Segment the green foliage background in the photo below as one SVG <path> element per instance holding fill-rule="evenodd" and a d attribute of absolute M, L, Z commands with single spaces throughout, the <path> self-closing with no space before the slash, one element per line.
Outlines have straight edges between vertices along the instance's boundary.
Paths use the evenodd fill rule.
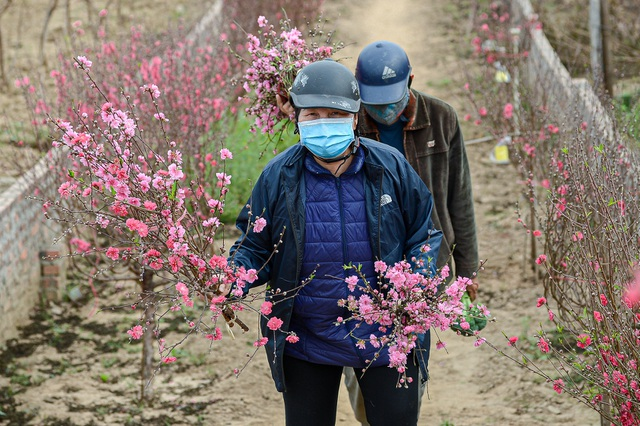
<path fill-rule="evenodd" d="M 247 202 L 254 184 L 267 163 L 279 153 L 297 142 L 299 137 L 288 130 L 282 133 L 282 139 L 278 141 L 277 146 L 267 135 L 250 133 L 249 129 L 253 119 L 240 112 L 235 122 L 231 124 L 224 144 L 233 154 L 233 159 L 227 161 L 226 173 L 232 176 L 229 192 L 226 197 L 225 210 L 219 219 L 226 224 L 233 224 L 242 208 Z"/>

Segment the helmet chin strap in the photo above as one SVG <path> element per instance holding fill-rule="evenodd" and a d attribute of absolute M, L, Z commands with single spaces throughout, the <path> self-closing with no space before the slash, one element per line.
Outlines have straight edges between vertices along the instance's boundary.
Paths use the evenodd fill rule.
<path fill-rule="evenodd" d="M 339 161 L 343 161 L 344 162 L 355 153 L 357 149 L 357 145 L 353 144 L 352 145 L 352 149 L 346 154 L 344 156 L 331 159 L 323 159 L 321 158 L 322 161 L 326 163 L 334 163 Z"/>
<path fill-rule="evenodd" d="M 341 157 L 333 158 L 329 160 L 325 160 L 324 158 L 321 158 L 322 161 L 326 163 L 338 163 L 336 162 L 341 161 L 343 162 L 339 165 L 334 174 L 338 177 L 338 172 L 347 161 L 353 154 L 355 154 L 358 149 L 358 146 L 357 139 L 353 139 L 355 140 L 351 143 L 351 148 L 348 153 L 347 153 Z"/>
<path fill-rule="evenodd" d="M 330 159 L 325 159 L 321 157 L 314 156 L 318 158 L 322 161 L 326 163 L 334 163 L 339 161 L 343 161 L 344 162 L 356 152 L 358 146 L 357 139 L 354 139 L 354 140 L 351 145 L 351 149 L 348 153 L 343 156 Z"/>
<path fill-rule="evenodd" d="M 334 163 L 340 161 L 342 162 L 338 167 L 334 173 L 337 177 L 339 171 L 349 158 L 356 153 L 359 144 L 357 138 L 352 142 L 351 149 L 348 153 L 343 156 L 331 159 L 324 159 L 320 157 L 314 156 L 315 157 L 326 163 Z"/>

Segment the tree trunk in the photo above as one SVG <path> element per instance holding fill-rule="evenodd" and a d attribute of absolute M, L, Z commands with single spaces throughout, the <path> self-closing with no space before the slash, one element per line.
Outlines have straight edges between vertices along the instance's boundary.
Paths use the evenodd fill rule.
<path fill-rule="evenodd" d="M 533 272 L 533 276 L 534 286 L 538 287 L 539 279 L 539 268 L 538 268 L 535 260 L 537 259 L 537 247 L 536 238 L 531 231 L 530 236 L 530 245 L 531 255 L 530 262 Z M 530 204 L 530 210 L 529 214 L 530 216 L 530 220 L 529 229 L 532 231 L 536 229 L 536 225 L 535 206 L 533 201 Z M 535 192 L 533 186 L 531 186 L 529 194 L 531 200 L 535 200 Z"/>
<path fill-rule="evenodd" d="M 102 28 L 105 34 L 107 34 L 107 17 L 105 16 L 100 16 L 100 13 L 99 16 L 97 26 L 97 31 L 98 31 Z M 109 11 L 113 2 L 113 0 L 108 0 L 104 7 L 105 10 Z"/>
<path fill-rule="evenodd" d="M 0 87 L 8 87 L 8 83 L 6 78 L 4 62 L 4 53 L 2 36 L 1 27 L 0 28 Z"/>
<path fill-rule="evenodd" d="M 98 25 L 94 22 L 94 8 L 91 0 L 84 0 L 86 5 L 87 17 L 87 28 L 91 29 L 92 36 L 96 39 L 97 39 L 97 29 Z"/>
<path fill-rule="evenodd" d="M 1 28 L 0 26 L 0 86 L 8 86 L 8 83 L 6 77 L 4 62 L 4 55 L 3 42 Z M 0 20 L 2 16 L 10 6 L 12 0 L 6 0 L 0 4 Z"/>
<path fill-rule="evenodd" d="M 153 396 L 153 389 L 152 382 L 154 366 L 154 359 L 155 321 L 156 303 L 153 280 L 154 272 L 146 268 L 143 273 L 142 282 L 142 294 L 144 302 L 144 324 L 145 330 L 143 336 L 143 345 L 141 375 L 141 401 L 149 402 Z"/>
<path fill-rule="evenodd" d="M 53 13 L 57 7 L 58 0 L 51 0 L 48 11 L 46 16 L 41 35 L 40 40 L 39 52 L 41 65 L 46 66 L 46 59 L 44 51 L 44 48 L 48 31 L 48 26 L 51 19 Z"/>
<path fill-rule="evenodd" d="M 609 0 L 600 0 L 601 10 L 601 17 L 602 46 L 603 68 L 603 77 L 604 87 L 609 98 L 614 97 L 614 90 L 613 85 L 615 79 L 613 73 L 614 72 L 612 63 L 611 42 L 611 27 L 609 9 Z"/>
<path fill-rule="evenodd" d="M 600 0 L 590 0 L 589 18 L 590 46 L 590 52 L 591 68 L 594 75 L 595 83 L 598 84 L 601 80 L 603 68 L 604 67 L 602 55 L 602 35 L 601 28 L 602 24 L 601 19 L 600 4 Z"/>
<path fill-rule="evenodd" d="M 589 20 L 591 47 L 591 66 L 594 78 L 594 83 L 595 87 L 602 86 L 608 97 L 613 97 L 613 79 L 611 65 L 611 57 L 609 45 L 609 35 L 608 0 L 590 0 Z"/>
<path fill-rule="evenodd" d="M 116 13 L 118 23 L 122 24 L 124 20 L 122 12 L 121 0 L 117 0 Z"/>
<path fill-rule="evenodd" d="M 605 409 L 609 413 L 610 407 L 609 397 L 608 393 L 604 392 L 603 393 L 603 398 L 601 402 L 600 403 L 600 409 L 604 411 Z M 601 414 L 600 417 L 600 426 L 610 426 L 612 423 L 606 417 Z"/>
<path fill-rule="evenodd" d="M 71 6 L 70 1 L 72 0 L 66 0 L 65 7 L 65 31 L 68 38 L 70 39 L 73 31 L 71 23 Z"/>

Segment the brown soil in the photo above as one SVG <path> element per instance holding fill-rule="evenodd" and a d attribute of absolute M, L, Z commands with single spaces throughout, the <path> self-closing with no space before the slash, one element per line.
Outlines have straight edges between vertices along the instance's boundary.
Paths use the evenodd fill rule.
<path fill-rule="evenodd" d="M 257 334 L 257 317 L 246 317 L 252 332 L 226 339 L 210 348 L 198 339 L 191 340 L 184 347 L 180 362 L 162 368 L 153 382 L 156 398 L 153 406 L 142 407 L 135 402 L 139 392 L 140 344 L 128 344 L 125 332 L 137 318 L 125 310 L 104 310 L 96 313 L 89 294 L 74 303 L 65 303 L 38 314 L 22 331 L 23 337 L 12 342 L 0 358 L 0 406 L 7 416 L 0 415 L 0 424 L 99 425 L 183 425 L 190 424 L 223 425 L 284 425 L 282 399 L 274 388 L 264 354 L 260 350 L 236 379 L 233 368 L 241 368 L 253 355 L 252 343 Z M 447 350 L 432 351 L 428 395 L 423 402 L 419 425 L 449 425 L 464 426 L 487 425 L 599 425 L 599 418 L 595 412 L 552 390 L 551 386 L 486 346 L 475 348 L 472 340 L 447 332 L 440 336 L 447 344 Z M 520 196 L 518 177 L 513 167 L 495 165 L 488 160 L 494 141 L 467 146 L 472 172 L 481 257 L 488 260 L 480 276 L 480 301 L 488 305 L 495 319 L 485 330 L 486 338 L 504 348 L 504 335 L 530 337 L 546 315 L 535 308 L 535 301 L 542 293 L 525 264 L 527 245 L 524 233 L 516 222 L 514 211 Z M 415 87 L 449 101 L 461 112 L 465 108 L 461 93 L 463 64 L 453 48 L 466 28 L 466 16 L 457 12 L 453 2 L 426 0 L 366 1 L 326 0 L 326 10 L 338 32 L 336 38 L 349 44 L 339 55 L 351 69 L 358 52 L 367 43 L 380 39 L 392 40 L 405 47 L 412 61 Z M 127 291 L 135 291 L 133 284 L 122 283 L 117 291 L 112 288 L 99 302 L 103 306 L 121 302 Z M 356 425 L 344 391 L 340 393 L 338 424 Z M 474 128 L 464 128 L 467 140 L 480 136 Z M 197 3 L 183 2 L 186 11 L 193 13 Z M 14 21 L 3 17 L 3 30 Z M 160 11 L 161 6 L 144 10 Z M 176 324 L 176 334 L 183 330 Z"/>

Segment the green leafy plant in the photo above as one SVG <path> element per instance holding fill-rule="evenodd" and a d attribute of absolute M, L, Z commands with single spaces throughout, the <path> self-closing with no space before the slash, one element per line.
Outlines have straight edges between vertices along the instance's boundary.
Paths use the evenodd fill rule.
<path fill-rule="evenodd" d="M 27 387 L 32 385 L 31 379 L 31 375 L 25 374 L 17 374 L 13 376 L 12 376 L 10 380 L 11 384 L 17 384 L 22 386 Z"/>
<path fill-rule="evenodd" d="M 623 124 L 622 130 L 633 140 L 637 141 L 637 147 L 640 148 L 640 91 L 633 93 L 625 93 L 618 97 L 615 101 L 616 108 L 615 109 L 617 121 Z"/>
<path fill-rule="evenodd" d="M 460 320 L 457 321 L 450 327 L 454 330 L 466 336 L 472 336 L 486 327 L 489 317 L 483 313 L 481 309 L 476 304 L 472 304 L 469 294 L 466 291 L 460 299 L 464 306 L 462 314 L 465 320 L 469 324 L 469 328 L 466 329 L 461 326 Z"/>
<path fill-rule="evenodd" d="M 108 369 L 116 365 L 119 361 L 119 359 L 115 357 L 110 357 L 101 360 L 101 364 L 104 368 Z"/>

